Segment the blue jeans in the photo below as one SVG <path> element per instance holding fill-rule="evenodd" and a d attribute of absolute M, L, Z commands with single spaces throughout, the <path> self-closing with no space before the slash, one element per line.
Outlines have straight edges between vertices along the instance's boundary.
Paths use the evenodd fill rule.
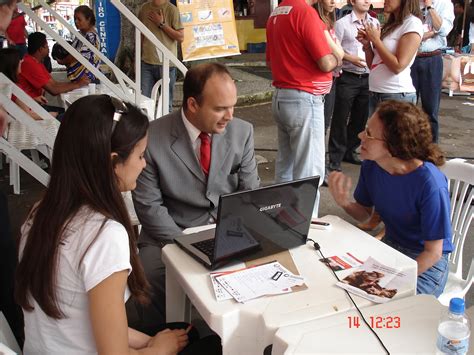
<path fill-rule="evenodd" d="M 380 93 L 369 91 L 369 117 L 371 117 L 380 102 L 390 100 L 394 100 L 403 101 L 411 103 L 416 104 L 416 93 Z"/>
<path fill-rule="evenodd" d="M 431 126 L 433 138 L 433 142 L 437 143 L 439 136 L 439 128 L 438 117 L 440 102 L 443 67 L 441 54 L 429 57 L 417 57 L 414 62 L 411 68 L 411 75 L 416 91 L 418 97 L 421 101 L 424 112 L 428 115 Z"/>
<path fill-rule="evenodd" d="M 278 127 L 278 152 L 276 160 L 275 175 L 276 182 L 283 182 L 306 177 L 318 175 L 321 177 L 320 183 L 324 180 L 325 162 L 324 117 L 324 96 L 317 96 L 303 91 L 291 89 L 276 89 L 274 94 L 272 102 L 272 109 L 273 117 Z M 317 217 L 319 202 L 319 191 L 313 212 L 313 217 Z"/>
<path fill-rule="evenodd" d="M 151 97 L 151 92 L 156 82 L 162 79 L 162 73 L 163 67 L 160 65 L 154 65 L 146 63 L 142 61 L 141 64 L 141 88 L 142 94 L 148 97 Z M 173 95 L 175 83 L 176 81 L 177 71 L 176 67 L 170 67 L 169 74 L 170 81 L 169 84 L 169 112 L 172 112 Z"/>
<path fill-rule="evenodd" d="M 417 277 L 417 294 L 431 294 L 438 298 L 442 294 L 449 274 L 448 257 L 448 253 L 443 253 L 441 259 L 435 264 Z M 388 245 L 399 251 L 405 255 L 415 260 L 420 253 L 401 246 L 394 241 L 384 237 L 383 242 Z"/>

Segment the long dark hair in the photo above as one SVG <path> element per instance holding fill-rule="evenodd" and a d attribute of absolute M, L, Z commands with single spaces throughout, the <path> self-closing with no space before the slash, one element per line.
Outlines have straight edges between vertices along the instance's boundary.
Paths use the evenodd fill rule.
<path fill-rule="evenodd" d="M 17 83 L 18 79 L 17 75 L 20 62 L 20 54 L 18 50 L 14 48 L 4 48 L 0 50 L 0 72 L 4 74 L 9 78 L 12 82 Z"/>
<path fill-rule="evenodd" d="M 322 0 L 318 0 L 317 2 L 312 5 L 312 6 L 318 13 L 321 19 L 325 25 L 326 25 L 328 30 L 332 29 L 334 27 L 335 19 L 335 11 L 331 12 L 329 12 L 324 9 L 324 5 L 322 2 Z"/>
<path fill-rule="evenodd" d="M 393 100 L 388 100 L 380 103 L 377 109 L 377 113 L 384 126 L 384 139 L 388 150 L 393 156 L 403 160 L 418 159 L 424 161 L 429 161 L 438 166 L 444 165 L 445 157 L 438 145 L 432 142 L 432 135 L 431 126 L 427 114 L 421 109 L 410 103 Z"/>
<path fill-rule="evenodd" d="M 381 31 L 381 39 L 383 39 L 401 25 L 406 18 L 410 15 L 412 15 L 421 19 L 422 17 L 419 2 L 418 0 L 401 0 L 400 10 L 395 14 L 392 12 L 389 16 L 387 22 L 382 26 Z"/>
<path fill-rule="evenodd" d="M 126 161 L 138 142 L 145 137 L 149 123 L 146 115 L 133 105 L 127 103 L 128 113 L 122 115 L 112 135 L 112 123 L 115 110 L 110 97 L 106 95 L 92 95 L 80 99 L 73 103 L 66 112 L 57 135 L 54 148 L 49 186 L 44 196 L 30 214 L 29 221 L 31 225 L 17 270 L 16 281 L 16 299 L 19 305 L 29 312 L 33 309 L 30 297 L 34 298 L 45 314 L 57 320 L 64 317 L 58 303 L 56 282 L 60 244 L 69 223 L 81 208 L 85 206 L 105 216 L 101 229 L 108 220 L 114 220 L 123 225 L 129 236 L 130 260 L 132 271 L 127 280 L 131 293 L 141 302 L 147 302 L 146 292 L 148 287 L 137 253 L 136 238 L 117 180 L 113 167 L 118 163 Z M 111 152 L 117 153 L 117 157 L 112 161 Z"/>

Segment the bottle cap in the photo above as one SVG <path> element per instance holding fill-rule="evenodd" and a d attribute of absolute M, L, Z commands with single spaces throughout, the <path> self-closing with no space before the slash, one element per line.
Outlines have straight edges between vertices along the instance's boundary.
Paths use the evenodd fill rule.
<path fill-rule="evenodd" d="M 465 309 L 465 303 L 463 299 L 459 298 L 452 298 L 450 302 L 449 309 L 450 312 L 452 313 L 459 314 L 463 314 Z"/>

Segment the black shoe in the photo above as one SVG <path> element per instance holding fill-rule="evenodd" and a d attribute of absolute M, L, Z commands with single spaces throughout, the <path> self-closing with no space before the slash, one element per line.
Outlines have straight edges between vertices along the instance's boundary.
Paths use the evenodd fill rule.
<path fill-rule="evenodd" d="M 350 154 L 352 155 L 348 155 L 344 156 L 343 161 L 346 162 L 356 165 L 361 165 L 362 161 L 358 158 L 356 154 Z"/>

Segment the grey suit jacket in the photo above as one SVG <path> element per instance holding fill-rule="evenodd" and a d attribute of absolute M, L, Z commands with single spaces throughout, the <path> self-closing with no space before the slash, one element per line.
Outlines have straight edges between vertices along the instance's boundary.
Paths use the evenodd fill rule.
<path fill-rule="evenodd" d="M 151 244 L 161 246 L 165 243 L 172 241 L 172 237 L 180 234 L 185 228 L 213 223 L 217 216 L 219 195 L 258 187 L 260 182 L 257 171 L 254 150 L 253 128 L 251 124 L 235 117 L 228 125 L 224 133 L 212 135 L 211 165 L 208 179 L 204 174 L 194 151 L 187 131 L 181 117 L 180 109 L 151 123 L 148 135 L 148 145 L 145 154 L 147 165 L 139 177 L 133 195 L 134 206 L 143 228 L 139 240 L 140 245 Z"/>

